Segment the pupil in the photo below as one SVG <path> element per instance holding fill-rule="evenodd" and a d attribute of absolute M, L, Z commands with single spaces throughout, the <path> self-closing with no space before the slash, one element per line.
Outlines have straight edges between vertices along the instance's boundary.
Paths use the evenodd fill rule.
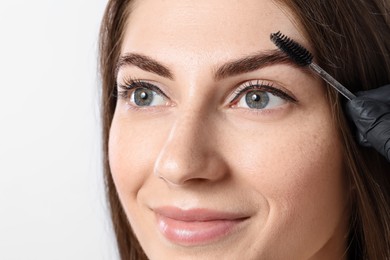
<path fill-rule="evenodd" d="M 251 91 L 247 93 L 245 98 L 246 100 L 246 102 L 249 108 L 260 109 L 261 109 L 267 106 L 269 102 L 269 97 L 267 92 L 257 90 L 255 91 Z"/>
<path fill-rule="evenodd" d="M 252 97 L 252 101 L 259 101 L 261 98 L 259 95 L 255 94 L 253 94 Z"/>
<path fill-rule="evenodd" d="M 140 96 L 142 99 L 146 99 L 148 95 L 147 94 L 146 92 L 142 92 L 140 95 Z"/>
<path fill-rule="evenodd" d="M 154 92 L 150 90 L 145 88 L 139 88 L 134 91 L 134 101 L 136 105 L 141 106 L 148 106 L 152 103 L 154 98 L 153 93 Z"/>

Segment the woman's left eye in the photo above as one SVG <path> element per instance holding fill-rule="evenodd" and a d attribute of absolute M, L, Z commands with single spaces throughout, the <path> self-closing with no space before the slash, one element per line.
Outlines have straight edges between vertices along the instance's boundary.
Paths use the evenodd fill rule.
<path fill-rule="evenodd" d="M 249 84 L 246 86 L 244 85 L 235 92 L 236 96 L 231 103 L 233 107 L 245 108 L 261 110 L 262 109 L 272 109 L 283 105 L 289 102 L 297 102 L 294 98 L 282 91 L 269 85 L 265 84 Z"/>
<path fill-rule="evenodd" d="M 268 92 L 260 90 L 253 90 L 245 93 L 238 101 L 236 105 L 237 107 L 241 107 L 255 109 L 263 109 L 267 108 L 268 109 L 272 108 L 277 107 L 286 103 L 287 102 L 286 100 L 272 94 Z"/>

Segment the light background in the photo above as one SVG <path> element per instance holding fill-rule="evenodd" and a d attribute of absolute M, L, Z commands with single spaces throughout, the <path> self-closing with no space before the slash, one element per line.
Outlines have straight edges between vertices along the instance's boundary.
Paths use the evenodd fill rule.
<path fill-rule="evenodd" d="M 35 259 L 39 260 L 72 259 L 118 259 L 111 229 L 106 210 L 101 165 L 98 93 L 99 81 L 97 71 L 97 40 L 100 21 L 106 4 L 106 0 L 0 0 L 0 201 L 0 259 L 5 260 Z"/>

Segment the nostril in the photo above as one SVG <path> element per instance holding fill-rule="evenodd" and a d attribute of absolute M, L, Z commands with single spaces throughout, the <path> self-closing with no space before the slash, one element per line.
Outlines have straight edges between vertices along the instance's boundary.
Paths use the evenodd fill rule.
<path fill-rule="evenodd" d="M 162 180 L 172 187 L 179 186 L 190 183 L 199 184 L 209 182 L 215 182 L 223 179 L 228 175 L 229 171 L 228 163 L 215 151 L 216 147 L 208 149 L 213 149 L 213 154 L 205 148 L 205 150 L 196 154 L 189 152 L 174 150 L 175 151 L 169 150 L 166 146 L 157 159 L 153 171 L 154 176 Z"/>
<path fill-rule="evenodd" d="M 182 183 L 178 183 L 174 182 L 167 178 L 163 176 L 158 174 L 157 176 L 169 185 L 175 187 L 182 185 Z"/>

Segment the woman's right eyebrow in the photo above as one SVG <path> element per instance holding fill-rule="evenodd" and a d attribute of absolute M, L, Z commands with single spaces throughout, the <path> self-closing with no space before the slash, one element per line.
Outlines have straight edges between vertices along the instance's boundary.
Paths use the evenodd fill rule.
<path fill-rule="evenodd" d="M 279 64 L 289 64 L 297 68 L 297 66 L 287 55 L 278 49 L 264 51 L 233 60 L 227 62 L 215 69 L 214 76 L 215 80 L 221 80 L 228 77 L 250 72 L 260 69 L 264 67 Z M 134 53 L 126 53 L 119 58 L 116 69 L 117 73 L 122 66 L 135 66 L 145 71 L 151 72 L 163 77 L 174 79 L 173 73 L 167 66 L 156 60 L 145 55 Z"/>
<path fill-rule="evenodd" d="M 170 78 L 168 79 L 172 79 L 174 78 L 172 73 L 169 69 L 169 68 L 157 61 L 148 56 L 135 53 L 126 53 L 120 57 L 116 67 L 116 72 L 118 72 L 121 67 L 124 66 L 135 66 L 143 70 L 154 73 L 163 77 Z"/>

